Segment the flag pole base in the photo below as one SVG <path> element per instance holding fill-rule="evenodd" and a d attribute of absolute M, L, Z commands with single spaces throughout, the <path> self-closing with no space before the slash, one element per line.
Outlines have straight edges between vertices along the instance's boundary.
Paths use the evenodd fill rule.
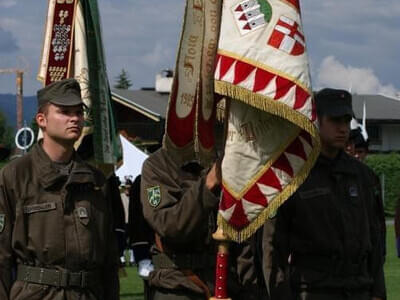
<path fill-rule="evenodd" d="M 217 261 L 216 266 L 216 279 L 215 292 L 215 296 L 210 298 L 210 300 L 232 300 L 227 295 L 227 282 L 228 268 L 229 248 L 229 244 L 230 240 L 224 235 L 222 228 L 218 228 L 214 234 L 212 235 L 214 240 L 216 240 L 218 245 Z"/>

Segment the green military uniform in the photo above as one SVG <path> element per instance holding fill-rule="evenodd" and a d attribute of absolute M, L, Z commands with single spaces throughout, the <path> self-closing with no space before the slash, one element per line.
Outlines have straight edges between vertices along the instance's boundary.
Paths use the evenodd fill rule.
<path fill-rule="evenodd" d="M 337 158 L 333 160 L 320 156 L 309 176 L 296 193 L 281 206 L 275 219 L 266 224 L 266 228 L 275 225 L 274 230 L 266 229 L 266 239 L 271 241 L 270 246 L 266 248 L 266 257 L 272 257 L 273 264 L 266 270 L 266 276 L 269 280 L 272 299 L 303 299 L 307 300 L 342 299 L 361 299 L 370 300 L 372 296 L 385 298 L 385 287 L 383 273 L 383 258 L 380 240 L 379 220 L 376 214 L 376 202 L 374 198 L 372 175 L 369 169 L 360 162 L 342 151 Z M 292 296 L 280 297 L 287 292 L 288 283 L 291 289 Z"/>
<path fill-rule="evenodd" d="M 149 157 L 145 162 L 142 170 L 141 199 L 145 218 L 157 234 L 156 245 L 152 248 L 153 262 L 156 270 L 150 273 L 149 283 L 154 291 L 154 300 L 177 299 L 206 299 L 205 285 L 213 294 L 213 282 L 215 275 L 215 244 L 212 239 L 211 235 L 215 230 L 215 216 L 219 201 L 217 196 L 205 187 L 205 173 L 178 167 L 165 149 L 160 149 Z M 235 268 L 231 282 L 238 282 L 232 299 L 245 299 L 240 293 L 247 290 L 246 299 L 263 299 L 257 284 L 257 275 L 255 271 L 255 264 L 250 245 L 246 245 L 234 250 L 238 255 L 232 255 Z M 199 279 L 203 284 L 199 284 Z"/>
<path fill-rule="evenodd" d="M 352 115 L 351 96 L 348 92 L 340 90 L 324 89 L 316 97 L 317 113 L 326 122 L 330 121 L 329 125 L 320 122 L 323 151 L 335 147 L 335 154 L 329 157 L 321 154 L 306 180 L 298 189 L 278 210 L 276 217 L 268 221 L 264 227 L 264 250 L 265 258 L 264 273 L 270 289 L 271 299 L 332 300 L 370 300 L 373 296 L 384 300 L 386 296 L 383 269 L 384 255 L 382 249 L 382 242 L 378 204 L 376 200 L 374 175 L 370 169 L 359 161 L 340 150 Z M 341 139 L 336 139 L 336 136 L 328 136 L 327 132 L 340 135 Z"/>
<path fill-rule="evenodd" d="M 82 161 L 77 154 L 73 152 L 73 139 L 68 140 L 70 146 L 63 148 L 71 152 L 67 162 L 53 162 L 41 145 L 46 142 L 51 141 L 60 148 L 66 145 L 44 132 L 44 137 L 28 154 L 9 163 L 0 172 L 0 300 L 114 300 L 119 299 L 118 264 L 117 246 L 113 229 L 111 209 L 111 201 L 104 176 L 98 171 Z M 53 83 L 38 91 L 38 102 L 41 109 L 48 103 L 59 106 L 76 106 L 83 105 L 78 82 L 72 78 Z M 73 111 L 73 122 L 69 116 L 65 118 L 70 124 L 57 123 L 66 126 L 74 126 L 78 131 L 81 115 Z M 56 137 L 62 140 L 63 136 L 60 134 Z M 41 112 L 45 116 L 51 112 Z M 50 147 L 57 152 L 58 148 Z"/>
<path fill-rule="evenodd" d="M 0 298 L 13 300 L 26 299 L 35 300 L 60 299 L 73 300 L 78 299 L 82 300 L 119 299 L 118 290 L 118 256 L 110 216 L 110 201 L 107 196 L 104 176 L 82 161 L 75 155 L 70 164 L 61 167 L 51 161 L 38 143 L 27 155 L 8 164 L 0 172 L 0 214 L 5 220 L 0 236 Z"/>

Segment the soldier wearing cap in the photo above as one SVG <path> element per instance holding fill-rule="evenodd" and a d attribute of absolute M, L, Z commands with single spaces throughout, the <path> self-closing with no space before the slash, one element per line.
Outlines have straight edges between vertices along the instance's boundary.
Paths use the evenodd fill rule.
<path fill-rule="evenodd" d="M 383 255 L 376 204 L 373 187 L 373 175 L 365 165 L 344 152 L 350 129 L 350 122 L 353 115 L 351 94 L 343 90 L 322 89 L 315 97 L 322 146 L 320 155 L 306 180 L 294 194 L 279 208 L 276 217 L 268 221 L 264 227 L 264 256 L 271 262 L 265 264 L 264 272 L 271 294 L 271 299 L 334 300 L 343 300 L 348 299 L 357 300 L 386 299 L 383 271 Z"/>
<path fill-rule="evenodd" d="M 65 299 L 106 300 L 119 299 L 118 266 L 118 255 L 113 230 L 109 196 L 103 175 L 98 171 L 81 160 L 74 150 L 73 146 L 80 136 L 83 125 L 83 106 L 78 82 L 73 79 L 66 79 L 49 85 L 38 91 L 38 111 L 36 121 L 43 132 L 43 137 L 27 155 L 11 162 L 0 171 L 0 299 L 9 300 L 27 299 L 34 300 Z"/>

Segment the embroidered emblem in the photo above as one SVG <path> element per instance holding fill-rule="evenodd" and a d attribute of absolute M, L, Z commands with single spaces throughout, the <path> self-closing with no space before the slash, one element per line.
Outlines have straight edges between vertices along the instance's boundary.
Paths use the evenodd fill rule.
<path fill-rule="evenodd" d="M 80 219 L 88 218 L 88 213 L 86 208 L 84 207 L 78 207 L 77 209 L 77 213 Z"/>
<path fill-rule="evenodd" d="M 272 8 L 268 1 L 262 0 L 245 0 L 236 5 L 232 7 L 232 12 L 239 30 L 242 35 L 252 32 L 257 29 L 262 27 L 270 22 L 272 15 Z"/>
<path fill-rule="evenodd" d="M 161 200 L 161 193 L 160 188 L 159 186 L 155 186 L 147 189 L 148 197 L 149 204 L 153 207 L 157 207 L 160 204 Z"/>
<path fill-rule="evenodd" d="M 299 24 L 294 20 L 290 18 L 285 16 L 281 16 L 273 31 L 268 43 L 269 45 L 285 52 L 291 55 L 297 56 L 303 54 L 305 50 L 305 41 L 303 33 L 301 28 Z"/>
<path fill-rule="evenodd" d="M 358 197 L 358 191 L 357 186 L 350 186 L 349 189 L 349 195 L 352 197 Z"/>
<path fill-rule="evenodd" d="M 5 227 L 5 214 L 0 214 L 0 233 L 2 233 Z"/>

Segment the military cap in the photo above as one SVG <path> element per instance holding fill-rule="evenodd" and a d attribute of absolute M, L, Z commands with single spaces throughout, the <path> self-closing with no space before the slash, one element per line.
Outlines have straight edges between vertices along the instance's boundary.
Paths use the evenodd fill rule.
<path fill-rule="evenodd" d="M 326 88 L 321 90 L 315 94 L 315 101 L 318 115 L 327 115 L 333 117 L 339 117 L 347 115 L 351 117 L 353 116 L 352 103 L 352 97 L 350 93 L 344 90 L 336 89 Z"/>
<path fill-rule="evenodd" d="M 40 107 L 48 103 L 63 106 L 74 106 L 78 105 L 83 104 L 81 97 L 81 92 L 79 83 L 74 78 L 70 78 L 59 81 L 54 82 L 41 89 L 37 91 L 38 107 Z"/>

